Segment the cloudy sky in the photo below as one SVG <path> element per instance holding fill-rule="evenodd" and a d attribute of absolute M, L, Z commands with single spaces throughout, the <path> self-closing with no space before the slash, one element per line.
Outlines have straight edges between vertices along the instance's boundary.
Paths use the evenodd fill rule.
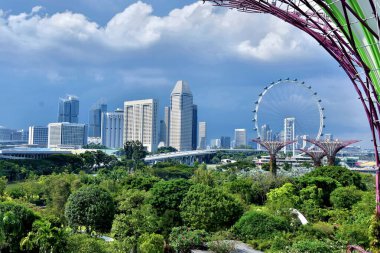
<path fill-rule="evenodd" d="M 58 98 L 70 93 L 80 97 L 80 122 L 88 123 L 88 110 L 101 99 L 106 101 L 110 110 L 122 107 L 123 101 L 148 98 L 159 98 L 161 109 L 169 103 L 170 92 L 178 79 L 188 80 L 199 109 L 199 120 L 208 122 L 208 139 L 223 135 L 232 136 L 234 128 L 247 128 L 250 139 L 255 136 L 252 123 L 252 109 L 257 98 L 267 84 L 278 79 L 290 77 L 306 81 L 319 95 L 326 110 L 326 131 L 337 137 L 363 140 L 361 146 L 370 146 L 369 128 L 362 108 L 351 84 L 336 62 L 314 41 L 285 23 L 270 16 L 255 14 L 246 14 L 189 0 L 146 0 L 142 1 L 120 0 L 3 0 L 0 4 L 0 68 L 1 82 L 0 105 L 1 109 L 0 124 L 12 128 L 25 128 L 31 125 L 43 125 L 57 120 Z"/>

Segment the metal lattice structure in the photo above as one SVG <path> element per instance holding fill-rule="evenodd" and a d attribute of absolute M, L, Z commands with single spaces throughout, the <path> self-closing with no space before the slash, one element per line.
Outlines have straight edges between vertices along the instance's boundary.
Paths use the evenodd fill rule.
<path fill-rule="evenodd" d="M 325 140 L 321 141 L 315 140 L 306 140 L 309 142 L 315 145 L 321 149 L 322 149 L 326 156 L 328 161 L 328 165 L 333 166 L 335 165 L 335 161 L 337 153 L 344 148 L 354 143 L 359 142 L 358 140 L 345 140 L 347 141 L 335 140 L 331 141 Z"/>
<path fill-rule="evenodd" d="M 313 161 L 315 167 L 320 167 L 322 164 L 322 160 L 326 155 L 326 154 L 323 150 L 314 148 L 312 149 L 298 149 L 303 152 L 307 155 L 311 157 Z"/>
<path fill-rule="evenodd" d="M 346 73 L 358 94 L 360 100 L 364 108 L 370 127 L 375 151 L 375 155 L 377 166 L 379 168 L 380 162 L 378 151 L 378 145 L 380 138 L 380 106 L 379 102 L 380 88 L 380 49 L 379 45 L 380 29 L 380 21 L 379 17 L 380 9 L 380 4 L 378 0 L 257 0 L 203 0 L 214 3 L 214 5 L 227 7 L 250 13 L 265 13 L 273 15 L 298 28 L 313 37 L 340 65 Z M 376 176 L 376 204 L 377 215 L 380 216 L 380 171 L 378 170 Z"/>
<path fill-rule="evenodd" d="M 296 141 L 285 141 L 287 142 L 281 141 L 270 141 L 257 139 L 253 139 L 253 141 L 259 144 L 265 148 L 268 152 L 270 157 L 270 170 L 273 176 L 275 176 L 277 175 L 277 171 L 276 156 L 279 151 L 286 146 L 295 142 Z"/>

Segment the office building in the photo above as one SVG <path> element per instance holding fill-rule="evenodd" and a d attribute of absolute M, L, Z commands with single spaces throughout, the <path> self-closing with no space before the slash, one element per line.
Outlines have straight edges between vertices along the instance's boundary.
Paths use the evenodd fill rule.
<path fill-rule="evenodd" d="M 100 138 L 101 136 L 101 129 L 102 113 L 103 113 L 107 112 L 107 105 L 105 104 L 98 104 L 91 109 L 89 113 L 89 121 L 88 132 L 88 136 L 92 138 Z"/>
<path fill-rule="evenodd" d="M 165 134 L 164 135 L 165 139 L 164 140 L 165 146 L 169 146 L 170 138 L 170 107 L 167 107 L 167 105 L 164 109 L 164 130 Z"/>
<path fill-rule="evenodd" d="M 220 149 L 221 147 L 221 140 L 219 139 L 211 139 L 210 144 L 211 149 Z"/>
<path fill-rule="evenodd" d="M 121 148 L 124 146 L 123 144 L 124 116 L 124 112 L 122 109 L 118 108 L 113 112 L 103 112 L 102 114 L 101 129 L 101 135 L 102 145 L 103 145 L 109 148 Z"/>
<path fill-rule="evenodd" d="M 291 141 L 295 140 L 295 118 L 293 117 L 289 117 L 291 118 L 285 118 L 284 121 L 284 142 Z M 285 154 L 288 152 L 292 152 L 293 156 L 295 155 L 295 148 L 296 144 L 294 143 L 291 144 L 284 147 L 284 152 Z"/>
<path fill-rule="evenodd" d="M 199 141 L 198 142 L 199 144 L 198 149 L 202 150 L 206 149 L 207 141 L 207 126 L 206 122 L 199 122 L 199 133 L 198 137 Z"/>
<path fill-rule="evenodd" d="M 231 138 L 226 136 L 222 136 L 220 139 L 221 143 L 221 148 L 224 149 L 230 149 L 231 147 Z"/>
<path fill-rule="evenodd" d="M 198 127 L 198 110 L 197 105 L 193 105 L 193 111 L 192 128 L 192 149 L 195 150 L 197 149 Z"/>
<path fill-rule="evenodd" d="M 192 150 L 193 140 L 192 136 L 193 130 L 193 112 L 194 108 L 193 103 L 193 96 L 191 92 L 190 88 L 187 82 L 180 80 L 176 84 L 171 94 L 170 121 L 170 136 L 169 145 L 175 148 L 180 151 Z"/>
<path fill-rule="evenodd" d="M 147 150 L 147 151 L 152 152 L 156 150 L 158 142 L 157 129 L 157 114 L 158 104 L 157 100 L 153 99 L 145 99 L 147 100 L 127 101 L 124 102 L 124 120 L 123 143 L 130 141 L 140 141 Z"/>
<path fill-rule="evenodd" d="M 237 148 L 242 148 L 247 146 L 247 140 L 246 129 L 235 129 L 234 137 L 235 143 L 234 147 Z"/>
<path fill-rule="evenodd" d="M 48 143 L 48 127 L 46 126 L 30 126 L 29 129 L 29 137 L 28 144 L 31 145 L 36 145 L 40 147 L 47 147 Z"/>
<path fill-rule="evenodd" d="M 87 126 L 84 124 L 72 123 L 63 122 L 59 123 L 50 123 L 48 126 L 48 147 L 51 148 L 63 147 L 64 148 L 79 148 L 87 143 Z"/>
<path fill-rule="evenodd" d="M 0 141 L 3 142 L 7 142 L 12 140 L 12 132 L 15 130 L 7 128 L 3 126 L 0 126 Z"/>
<path fill-rule="evenodd" d="M 59 107 L 58 122 L 78 123 L 79 109 L 79 101 L 77 97 L 75 96 L 68 96 L 65 98 L 60 98 Z"/>

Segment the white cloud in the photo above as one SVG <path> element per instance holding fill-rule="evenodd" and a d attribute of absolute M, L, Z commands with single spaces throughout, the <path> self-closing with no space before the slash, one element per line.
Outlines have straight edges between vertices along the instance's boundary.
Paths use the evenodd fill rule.
<path fill-rule="evenodd" d="M 61 53 L 60 57 L 85 61 L 87 56 L 101 58 L 104 53 L 127 53 L 137 49 L 142 50 L 158 45 L 166 46 L 169 51 L 173 49 L 193 51 L 196 50 L 197 55 L 208 54 L 214 54 L 231 57 L 245 57 L 268 61 L 278 61 L 288 56 L 294 57 L 311 55 L 310 51 L 314 51 L 317 44 L 306 39 L 301 32 L 270 16 L 247 14 L 228 9 L 220 8 L 198 2 L 179 9 L 174 9 L 166 16 L 160 17 L 153 15 L 153 7 L 147 4 L 139 1 L 127 7 L 123 12 L 117 14 L 104 26 L 100 26 L 96 23 L 88 19 L 85 15 L 68 11 L 47 16 L 42 16 L 38 13 L 42 7 L 38 6 L 34 7 L 30 14 L 6 15 L 1 10 L 0 21 L 0 51 L 42 54 L 53 51 L 57 54 Z"/>

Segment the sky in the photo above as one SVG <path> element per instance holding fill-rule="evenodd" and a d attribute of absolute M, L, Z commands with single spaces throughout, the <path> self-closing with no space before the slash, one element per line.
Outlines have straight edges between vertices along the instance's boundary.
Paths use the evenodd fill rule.
<path fill-rule="evenodd" d="M 189 0 L 148 0 L 140 1 L 126 0 L 91 0 L 2 0 L 0 4 L 0 106 L 0 125 L 17 129 L 26 128 L 31 125 L 46 125 L 57 120 L 59 98 L 69 94 L 78 96 L 80 100 L 79 122 L 88 123 L 88 110 L 100 101 L 105 101 L 110 111 L 122 106 L 125 100 L 153 98 L 159 99 L 161 118 L 163 113 L 163 107 L 169 104 L 170 93 L 177 80 L 187 80 L 194 95 L 194 103 L 198 105 L 198 120 L 207 122 L 208 139 L 232 135 L 235 128 L 246 128 L 250 139 L 256 137 L 252 121 L 254 104 L 259 95 L 268 84 L 282 78 L 296 78 L 311 85 L 320 98 L 325 109 L 325 133 L 332 133 L 336 138 L 361 140 L 360 146 L 371 147 L 370 131 L 363 109 L 351 83 L 337 63 L 311 38 L 275 17 L 262 14 L 248 14 Z M 295 108 L 303 106 L 295 103 Z"/>

